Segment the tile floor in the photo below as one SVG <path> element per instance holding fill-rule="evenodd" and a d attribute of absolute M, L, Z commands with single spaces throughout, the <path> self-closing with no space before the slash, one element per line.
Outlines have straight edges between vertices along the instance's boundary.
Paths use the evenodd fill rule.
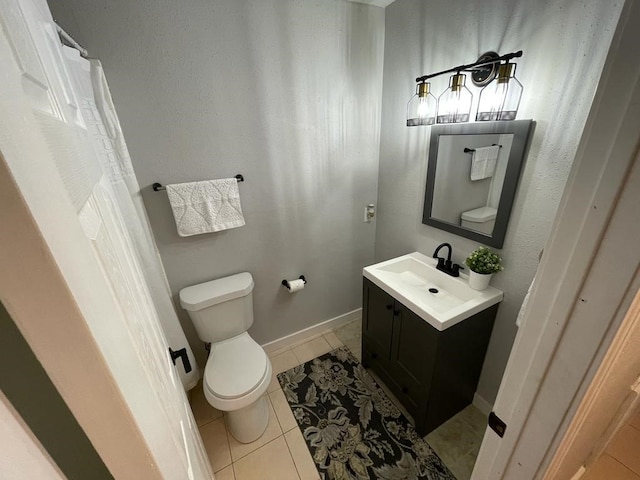
<path fill-rule="evenodd" d="M 613 438 L 606 448 L 604 453 L 597 459 L 582 478 L 585 480 L 640 480 L 640 440 L 640 407 L 635 414 L 630 420 Z"/>
<path fill-rule="evenodd" d="M 270 417 L 267 429 L 261 438 L 250 444 L 240 444 L 227 432 L 225 415 L 207 404 L 200 384 L 191 391 L 191 406 L 217 480 L 318 480 L 319 474 L 275 375 L 341 346 L 345 345 L 361 360 L 361 322 L 357 320 L 298 344 L 276 350 L 269 354 L 274 372 L 268 391 Z M 486 417 L 471 405 L 426 437 L 427 441 L 459 480 L 467 480 L 470 476 L 486 425 Z M 390 395 L 397 405 L 397 400 Z"/>

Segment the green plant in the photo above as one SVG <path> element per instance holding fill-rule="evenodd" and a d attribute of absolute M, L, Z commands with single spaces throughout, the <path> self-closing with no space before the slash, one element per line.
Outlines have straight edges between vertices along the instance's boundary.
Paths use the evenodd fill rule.
<path fill-rule="evenodd" d="M 482 246 L 476 249 L 469 255 L 465 261 L 465 264 L 473 271 L 480 274 L 491 274 L 503 270 L 502 259 L 497 254 L 486 247 Z"/>

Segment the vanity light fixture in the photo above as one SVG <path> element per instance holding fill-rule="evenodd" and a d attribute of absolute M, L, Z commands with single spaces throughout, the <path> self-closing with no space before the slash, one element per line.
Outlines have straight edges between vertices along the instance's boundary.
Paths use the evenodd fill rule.
<path fill-rule="evenodd" d="M 499 65 L 497 79 L 484 87 L 480 94 L 476 121 L 515 120 L 523 89 L 522 85 L 515 76 L 515 64 L 508 62 Z"/>
<path fill-rule="evenodd" d="M 522 56 L 522 50 L 500 56 L 494 52 L 486 52 L 474 63 L 462 65 L 416 78 L 417 85 L 416 93 L 407 106 L 407 126 L 428 125 L 435 123 L 460 123 L 469 121 L 473 95 L 466 86 L 466 75 L 461 72 L 471 72 L 471 79 L 474 85 L 484 87 L 481 93 L 481 104 L 475 120 L 511 120 L 515 119 L 523 87 L 514 75 L 515 65 L 509 61 Z M 434 123 L 433 114 L 435 99 L 430 93 L 430 83 L 426 80 L 452 72 L 448 87 L 439 98 L 437 102 L 437 110 Z M 497 75 L 498 81 L 492 83 Z M 499 108 L 495 109 L 499 99 Z M 489 107 L 484 106 L 488 103 Z"/>
<path fill-rule="evenodd" d="M 430 125 L 434 123 L 437 109 L 437 100 L 430 92 L 430 82 L 422 82 L 417 84 L 416 89 L 416 93 L 410 100 L 407 105 L 407 126 Z"/>

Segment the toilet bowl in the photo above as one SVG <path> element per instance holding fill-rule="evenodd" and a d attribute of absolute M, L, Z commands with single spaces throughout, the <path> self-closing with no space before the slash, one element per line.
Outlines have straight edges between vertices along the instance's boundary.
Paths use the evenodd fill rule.
<path fill-rule="evenodd" d="M 230 432 L 239 442 L 249 443 L 260 437 L 266 429 L 269 418 L 268 402 L 265 395 L 271 380 L 272 369 L 270 361 L 263 349 L 246 332 L 253 322 L 252 294 L 254 283 L 251 275 L 246 272 L 187 287 L 180 292 L 181 305 L 189 313 L 199 338 L 204 342 L 211 344 L 209 356 L 204 370 L 203 381 L 203 389 L 206 400 L 216 409 L 227 412 L 228 427 Z"/>

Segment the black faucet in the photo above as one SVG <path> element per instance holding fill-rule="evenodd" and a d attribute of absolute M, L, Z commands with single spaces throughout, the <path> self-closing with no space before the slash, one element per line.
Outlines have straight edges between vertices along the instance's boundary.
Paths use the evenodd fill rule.
<path fill-rule="evenodd" d="M 451 276 L 455 277 L 459 277 L 459 270 L 463 269 L 460 265 L 453 263 L 451 259 L 452 253 L 452 246 L 448 243 L 443 243 L 438 246 L 434 252 L 433 257 L 437 259 L 438 261 L 436 268 L 441 271 Z M 443 247 L 448 247 L 448 255 L 446 260 L 438 256 L 439 252 Z"/>

